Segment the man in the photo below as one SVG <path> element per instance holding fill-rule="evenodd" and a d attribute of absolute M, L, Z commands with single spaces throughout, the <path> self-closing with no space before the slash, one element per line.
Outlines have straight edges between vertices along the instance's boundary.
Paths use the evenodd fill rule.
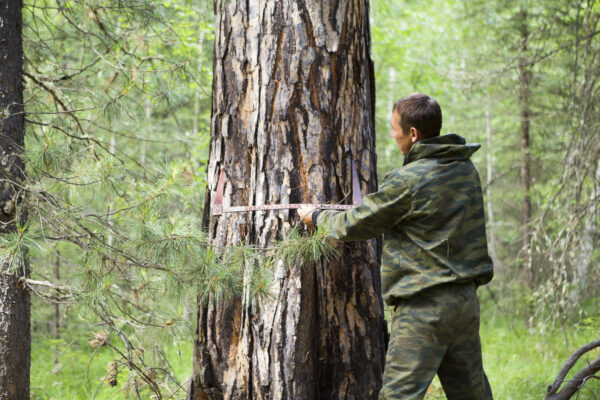
<path fill-rule="evenodd" d="M 298 210 L 305 224 L 322 226 L 332 238 L 344 241 L 366 240 L 384 234 L 382 262 L 382 294 L 385 302 L 393 307 L 390 336 L 380 400 L 421 400 L 437 372 L 448 400 L 490 400 L 493 396 L 482 365 L 479 331 L 479 305 L 475 288 L 490 281 L 493 275 L 492 263 L 488 254 L 482 193 L 479 176 L 469 158 L 481 145 L 466 144 L 465 139 L 455 134 L 440 135 L 443 114 L 436 100 L 424 94 L 416 93 L 400 99 L 394 106 L 391 124 L 391 134 L 405 158 L 403 166 L 388 173 L 377 192 L 364 197 L 361 205 L 343 212 L 329 210 L 320 212 L 307 206 Z"/>

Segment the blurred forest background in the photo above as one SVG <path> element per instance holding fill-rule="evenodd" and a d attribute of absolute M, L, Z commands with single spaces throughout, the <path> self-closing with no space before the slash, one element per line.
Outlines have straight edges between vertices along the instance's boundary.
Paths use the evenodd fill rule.
<path fill-rule="evenodd" d="M 145 370 L 167 398 L 183 398 L 192 367 L 196 298 L 241 284 L 227 262 L 205 263 L 212 255 L 201 228 L 210 127 L 214 18 L 211 2 L 196 0 L 24 0 L 23 14 L 26 126 L 26 149 L 29 225 L 2 239 L 1 260 L 17 267 L 27 252 L 31 271 L 28 285 L 32 291 L 32 399 L 92 399 L 149 398 L 151 392 Z M 485 192 L 489 246 L 497 275 L 490 285 L 481 289 L 484 362 L 496 399 L 541 399 L 571 351 L 600 337 L 600 253 L 599 249 L 600 139 L 600 0 L 580 1 L 381 0 L 371 2 L 372 57 L 376 68 L 376 127 L 379 177 L 403 162 L 388 132 L 392 103 L 415 90 L 429 94 L 440 102 L 444 115 L 443 133 L 455 132 L 483 145 L 474 157 Z M 593 399 L 600 395 L 599 380 L 590 380 L 577 398 Z M 445 398 L 438 384 L 434 384 L 427 398 Z M 598 356 L 598 351 L 581 360 L 579 366 Z"/>

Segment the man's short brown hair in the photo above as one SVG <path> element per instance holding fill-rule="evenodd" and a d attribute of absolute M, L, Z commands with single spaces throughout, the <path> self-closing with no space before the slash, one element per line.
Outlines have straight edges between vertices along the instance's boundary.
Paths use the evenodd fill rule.
<path fill-rule="evenodd" d="M 400 125 L 403 131 L 408 132 L 412 126 L 420 131 L 421 135 L 425 138 L 439 136 L 442 125 L 442 114 L 441 109 L 438 103 L 434 98 L 422 93 L 413 93 L 398 100 L 395 104 L 393 110 L 400 115 Z"/>

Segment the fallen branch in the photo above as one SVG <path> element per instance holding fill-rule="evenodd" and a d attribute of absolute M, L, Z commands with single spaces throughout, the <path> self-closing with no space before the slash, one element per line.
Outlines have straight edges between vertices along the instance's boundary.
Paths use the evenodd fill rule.
<path fill-rule="evenodd" d="M 600 339 L 578 348 L 569 358 L 560 370 L 554 382 L 548 388 L 545 400 L 569 400 L 589 379 L 598 378 L 595 374 L 600 371 L 600 356 L 593 361 L 589 363 L 577 373 L 568 381 L 560 392 L 557 392 L 564 381 L 567 374 L 579 359 L 584 354 L 600 346 Z"/>
<path fill-rule="evenodd" d="M 73 293 L 74 291 L 70 287 L 59 285 L 57 285 L 47 281 L 41 281 L 24 278 L 22 278 L 21 281 L 25 286 L 39 286 L 49 288 L 56 290 L 60 292 L 69 293 Z"/>

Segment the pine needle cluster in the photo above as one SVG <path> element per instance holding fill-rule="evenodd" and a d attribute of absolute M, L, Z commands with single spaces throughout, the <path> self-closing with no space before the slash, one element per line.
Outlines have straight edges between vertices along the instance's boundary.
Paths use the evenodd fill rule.
<path fill-rule="evenodd" d="M 279 244 L 276 249 L 277 258 L 282 259 L 286 265 L 304 265 L 313 263 L 323 258 L 327 263 L 339 257 L 340 253 L 334 242 L 327 237 L 327 231 L 319 227 L 312 234 L 303 234 L 301 227 L 298 225 L 288 232 L 286 239 Z"/>

